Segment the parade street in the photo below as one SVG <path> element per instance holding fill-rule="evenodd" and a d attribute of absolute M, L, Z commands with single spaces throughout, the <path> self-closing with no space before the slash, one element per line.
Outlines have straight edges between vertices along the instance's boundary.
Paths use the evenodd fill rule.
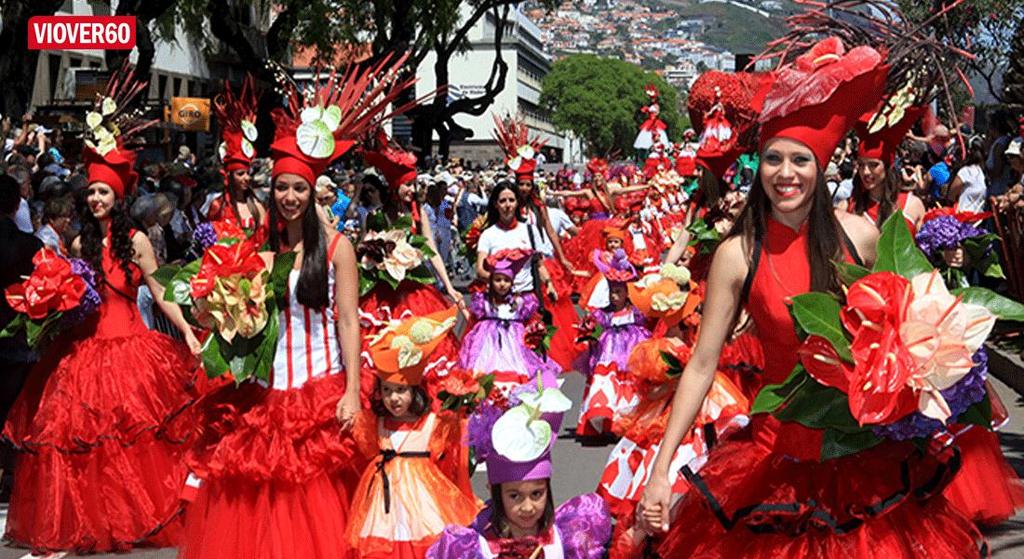
<path fill-rule="evenodd" d="M 562 390 L 574 400 L 574 409 L 567 415 L 563 431 L 555 447 L 554 454 L 556 474 L 552 481 L 555 500 L 559 503 L 573 496 L 594 490 L 594 480 L 599 479 L 607 457 L 613 445 L 584 447 L 577 443 L 572 435 L 566 431 L 570 425 L 575 425 L 575 415 L 583 387 L 583 378 L 576 373 L 566 377 Z M 1020 473 L 1024 473 L 1024 398 L 998 380 L 991 379 L 996 390 L 1010 409 L 1010 421 L 1001 432 L 1003 450 L 1008 461 Z M 1024 559 L 1024 514 L 1019 514 L 998 529 L 986 533 L 993 558 L 1000 559 Z M 133 559 L 170 559 L 176 556 L 174 550 L 138 550 L 128 555 Z M 19 559 L 33 557 L 25 550 L 3 546 L 0 550 L 0 559 Z M 474 478 L 474 487 L 478 496 L 484 497 L 487 493 L 485 475 L 478 473 Z M 97 559 L 123 557 L 123 553 L 91 556 Z M 49 556 L 55 559 L 65 555 L 58 554 Z"/>

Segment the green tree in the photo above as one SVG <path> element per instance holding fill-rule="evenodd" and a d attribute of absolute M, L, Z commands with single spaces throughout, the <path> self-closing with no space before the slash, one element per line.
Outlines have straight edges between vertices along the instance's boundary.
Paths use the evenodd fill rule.
<path fill-rule="evenodd" d="M 1011 54 L 1006 70 L 1003 76 L 1003 90 L 1004 94 L 1003 101 L 1018 111 L 1024 110 L 1024 21 L 1017 23 L 1017 28 L 1012 41 Z"/>
<path fill-rule="evenodd" d="M 632 145 L 644 116 L 639 109 L 649 103 L 643 88 L 649 84 L 656 85 L 660 95 L 661 119 L 667 123 L 669 138 L 678 139 L 683 129 L 684 122 L 680 115 L 679 97 L 677 91 L 658 75 L 621 60 L 582 54 L 567 57 L 555 63 L 551 71 L 543 80 L 541 104 L 552 111 L 554 124 L 561 130 L 570 130 L 585 141 L 591 154 L 602 155 L 615 151 L 632 154 Z"/>

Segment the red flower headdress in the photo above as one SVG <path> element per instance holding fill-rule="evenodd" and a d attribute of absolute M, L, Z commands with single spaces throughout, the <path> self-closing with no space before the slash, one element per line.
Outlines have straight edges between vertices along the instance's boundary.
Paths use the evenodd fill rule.
<path fill-rule="evenodd" d="M 376 134 L 374 148 L 364 151 L 363 156 L 366 163 L 378 169 L 388 184 L 394 189 L 416 178 L 417 172 L 416 164 L 417 160 L 415 155 L 402 149 L 387 136 L 383 129 L 379 129 Z"/>
<path fill-rule="evenodd" d="M 130 110 L 131 105 L 146 88 L 146 84 L 135 79 L 133 67 L 126 63 L 110 77 L 105 94 L 98 95 L 93 110 L 86 113 L 87 132 L 84 139 L 83 162 L 86 166 L 89 184 L 100 182 L 108 184 L 119 199 L 134 190 L 139 175 L 134 171 L 136 152 L 126 146 L 141 132 L 159 121 L 150 119 L 143 119 L 139 110 Z"/>
<path fill-rule="evenodd" d="M 233 92 L 229 82 L 225 82 L 225 90 L 213 99 L 213 111 L 222 128 L 219 153 L 224 173 L 249 168 L 256 154 L 254 145 L 258 137 L 258 131 L 256 127 L 257 94 L 253 77 L 247 74 L 237 95 Z"/>
<path fill-rule="evenodd" d="M 771 74 L 733 73 L 710 71 L 704 73 L 694 82 L 687 104 L 688 112 L 693 125 L 702 130 L 697 156 L 697 163 L 709 170 L 715 177 L 722 177 L 739 156 L 753 147 L 756 118 L 772 81 Z M 718 132 L 726 127 L 729 131 L 728 137 Z"/>
<path fill-rule="evenodd" d="M 341 156 L 369 131 L 378 127 L 385 121 L 412 108 L 420 99 L 389 109 L 401 94 L 415 83 L 415 77 L 401 77 L 408 54 L 398 57 L 388 58 L 368 68 L 358 65 L 351 66 L 341 76 L 332 71 L 325 81 L 301 94 L 297 85 L 289 80 L 285 82 L 287 107 L 276 109 L 272 114 L 276 127 L 271 152 L 274 161 L 273 176 L 289 173 L 298 175 L 312 185 L 332 161 Z"/>
<path fill-rule="evenodd" d="M 536 139 L 529 139 L 529 130 L 522 119 L 508 116 L 503 120 L 494 114 L 495 127 L 493 135 L 506 156 L 506 163 L 513 172 L 518 180 L 533 180 L 533 175 L 537 165 L 536 155 L 546 142 Z"/>

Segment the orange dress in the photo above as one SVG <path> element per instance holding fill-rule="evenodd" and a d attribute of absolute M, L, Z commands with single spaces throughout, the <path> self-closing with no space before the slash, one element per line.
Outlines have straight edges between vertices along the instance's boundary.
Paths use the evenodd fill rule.
<path fill-rule="evenodd" d="M 440 536 L 447 524 L 468 525 L 481 508 L 469 484 L 466 446 L 462 444 L 463 419 L 454 413 L 428 413 L 414 423 L 404 423 L 377 417 L 364 411 L 358 418 L 354 432 L 359 448 L 372 462 L 365 470 L 354 494 L 348 531 L 348 538 L 358 557 L 369 559 L 422 559 L 430 547 Z"/>

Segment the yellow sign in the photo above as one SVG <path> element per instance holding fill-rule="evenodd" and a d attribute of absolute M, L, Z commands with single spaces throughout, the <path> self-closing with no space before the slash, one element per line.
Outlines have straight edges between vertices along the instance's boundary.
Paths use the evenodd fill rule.
<path fill-rule="evenodd" d="M 210 117 L 210 100 L 205 98 L 172 97 L 169 118 L 171 123 L 179 126 L 188 131 L 200 131 L 205 132 L 209 131 Z"/>

